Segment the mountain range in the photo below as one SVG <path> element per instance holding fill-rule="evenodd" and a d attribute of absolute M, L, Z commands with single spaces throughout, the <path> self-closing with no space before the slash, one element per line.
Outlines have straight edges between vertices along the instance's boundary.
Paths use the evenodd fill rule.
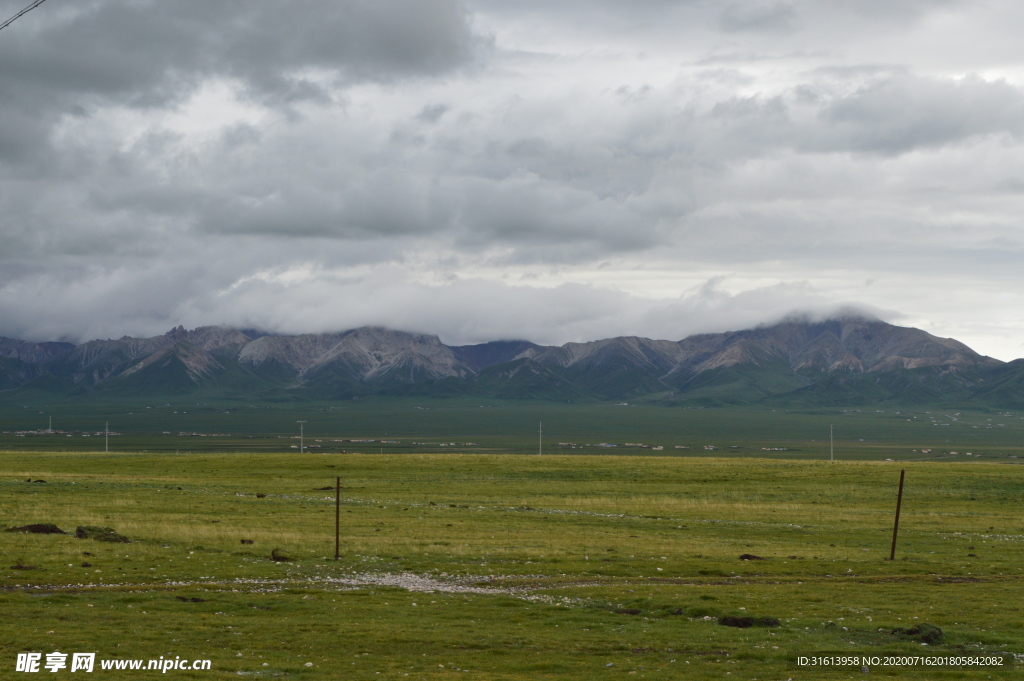
<path fill-rule="evenodd" d="M 1024 360 L 1005 362 L 981 355 L 957 341 L 859 316 L 846 316 L 819 322 L 796 318 L 747 330 L 697 335 L 674 341 L 628 336 L 548 347 L 521 340 L 448 347 L 436 336 L 369 326 L 336 333 L 280 335 L 222 326 L 187 329 L 180 327 L 153 338 L 34 343 L 0 337 L 0 397 L 40 393 L 84 397 L 184 396 L 195 395 L 252 400 L 340 400 L 372 395 L 458 396 L 569 401 L 637 401 L 711 406 L 754 403 L 787 405 L 940 404 L 1013 408 L 1024 405 Z"/>

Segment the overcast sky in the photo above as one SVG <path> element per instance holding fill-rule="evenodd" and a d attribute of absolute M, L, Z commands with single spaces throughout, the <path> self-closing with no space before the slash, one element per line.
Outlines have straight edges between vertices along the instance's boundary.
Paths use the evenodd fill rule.
<path fill-rule="evenodd" d="M 1008 360 L 1024 355 L 1024 53 L 1019 47 L 1024 3 L 1002 0 L 795 0 L 791 2 L 664 0 L 50 0 L 0 33 L 0 335 L 39 340 L 155 335 L 174 327 L 222 323 L 289 333 L 348 329 L 365 323 L 435 333 L 451 345 L 514 337 L 552 344 L 629 334 L 671 339 L 774 322 L 794 310 L 822 316 L 852 305 L 892 322 L 959 339 L 985 354 Z M 0 20 L 22 9 L 29 0 L 0 0 Z"/>

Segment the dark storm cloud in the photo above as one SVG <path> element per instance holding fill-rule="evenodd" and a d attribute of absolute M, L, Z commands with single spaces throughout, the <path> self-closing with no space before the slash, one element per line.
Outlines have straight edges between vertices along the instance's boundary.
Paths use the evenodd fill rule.
<path fill-rule="evenodd" d="M 52 90 L 65 96 L 87 94 L 128 99 L 139 104 L 155 104 L 175 96 L 178 87 L 202 76 L 217 75 L 239 77 L 256 90 L 276 92 L 291 80 L 301 81 L 303 69 L 337 70 L 344 79 L 384 79 L 441 72 L 461 65 L 471 58 L 475 42 L 463 4 L 455 0 L 345 0 L 325 3 L 318 0 L 293 0 L 285 4 L 268 0 L 223 0 L 197 3 L 184 0 L 89 0 L 66 7 L 47 7 L 22 20 L 18 31 L 8 32 L 0 43 L 4 87 L 27 87 L 33 90 Z M 11 11 L 19 2 L 0 2 L 0 10 Z"/>
<path fill-rule="evenodd" d="M 86 116 L 93 107 L 112 104 L 155 109 L 181 100 L 206 78 L 217 77 L 240 80 L 251 97 L 276 106 L 304 100 L 327 101 L 333 96 L 330 82 L 385 81 L 441 73 L 469 63 L 480 42 L 471 31 L 468 16 L 460 0 L 346 0 L 342 2 L 250 0 L 195 2 L 184 0 L 89 0 L 63 6 L 52 3 L 21 19 L 0 41 L 0 100 L 5 123 L 0 130 L 0 158 L 25 156 L 27 145 L 37 145 L 58 116 Z M 0 2 L 0 12 L 10 14 L 22 3 L 10 0 Z"/>
<path fill-rule="evenodd" d="M 163 244 L 164 229 L 180 233 L 195 228 L 265 232 L 296 227 L 315 235 L 337 228 L 337 210 L 327 192 L 314 195 L 300 183 L 288 184 L 290 167 L 302 149 L 273 170 L 281 177 L 254 178 L 240 186 L 208 174 L 245 172 L 226 163 L 197 168 L 194 151 L 178 133 L 153 131 L 127 145 L 113 133 L 103 138 L 92 123 L 107 110 L 124 106 L 161 117 L 212 79 L 230 79 L 242 85 L 244 95 L 272 107 L 304 99 L 324 103 L 341 95 L 337 87 L 365 82 L 398 82 L 446 73 L 469 63 L 485 40 L 473 34 L 465 7 L 456 0 L 409 0 L 321 2 L 308 0 L 286 3 L 257 0 L 211 2 L 90 0 L 67 5 L 52 3 L 23 19 L 0 40 L 0 159 L 8 190 L 25 182 L 25 192 L 5 192 L 5 250 L 8 257 L 45 252 L 87 253 L 132 250 L 132 240 Z M 219 151 L 236 160 L 259 144 L 262 131 L 253 125 L 237 125 L 224 132 Z M 344 233 L 405 228 L 385 213 L 378 218 L 359 218 Z M 54 137 L 61 125 L 75 128 L 70 139 Z M 19 3 L 0 1 L 0 12 L 12 13 Z M 118 225 L 135 222 L 129 233 Z"/>

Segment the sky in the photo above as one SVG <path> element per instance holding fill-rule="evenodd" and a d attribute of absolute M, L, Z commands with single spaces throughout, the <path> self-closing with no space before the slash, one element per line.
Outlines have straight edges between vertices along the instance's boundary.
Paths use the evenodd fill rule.
<path fill-rule="evenodd" d="M 282 333 L 335 331 L 370 324 L 437 334 L 449 345 L 518 338 L 551 345 L 627 334 L 668 339 L 769 324 L 795 313 L 818 319 L 853 310 L 963 341 L 981 353 L 1010 361 L 1024 351 L 1024 52 L 1019 48 L 1024 4 L 1007 0 L 797 0 L 787 1 L 619 0 L 49 0 L 0 32 L 0 335 L 38 341 L 157 335 L 177 326 L 222 324 Z M 0 20 L 15 15 L 29 0 L 0 0 Z"/>

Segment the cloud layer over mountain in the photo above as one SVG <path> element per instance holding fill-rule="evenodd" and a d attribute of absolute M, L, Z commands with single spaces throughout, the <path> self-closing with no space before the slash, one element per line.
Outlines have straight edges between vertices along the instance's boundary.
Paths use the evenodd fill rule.
<path fill-rule="evenodd" d="M 490 0 L 347 0 L 343 2 L 86 0 L 45 4 L 0 33 L 0 334 L 38 339 L 156 334 L 173 325 L 226 324 L 318 332 L 375 323 L 436 333 L 451 344 L 520 336 L 546 344 L 629 333 L 670 338 L 773 321 L 796 309 L 826 312 L 851 303 L 1006 359 L 1023 355 L 1021 301 L 1024 76 L 1016 34 L 1024 9 L 1010 2 L 883 2 L 867 0 L 719 3 L 692 1 L 509 3 Z M 11 17 L 23 3 L 0 0 L 0 13 Z"/>

